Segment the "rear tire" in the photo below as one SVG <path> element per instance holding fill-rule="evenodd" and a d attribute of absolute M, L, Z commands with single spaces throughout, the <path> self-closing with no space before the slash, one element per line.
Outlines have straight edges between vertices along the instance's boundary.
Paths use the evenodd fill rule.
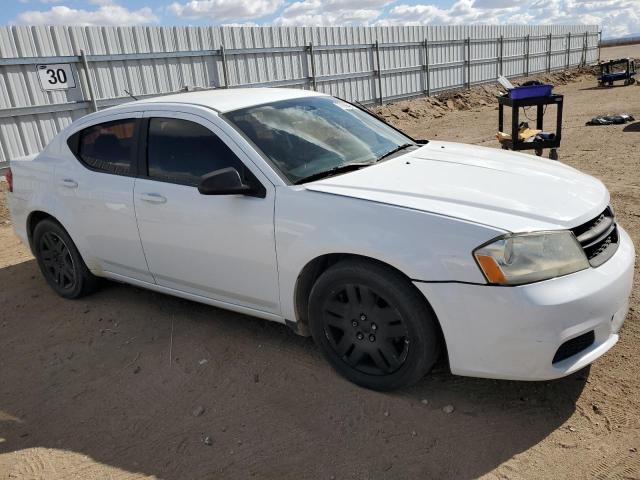
<path fill-rule="evenodd" d="M 89 271 L 71 238 L 61 225 L 50 219 L 44 219 L 37 224 L 33 233 L 33 249 L 40 269 L 49 286 L 59 295 L 65 298 L 72 299 L 78 298 L 93 292 L 97 289 L 100 280 Z"/>
<path fill-rule="evenodd" d="M 358 385 L 375 390 L 390 390 L 408 386 L 420 380 L 429 372 L 439 356 L 441 348 L 440 334 L 435 316 L 428 304 L 407 278 L 396 271 L 374 262 L 350 259 L 342 261 L 331 267 L 318 278 L 310 293 L 309 310 L 309 319 L 312 336 L 329 362 L 337 372 Z"/>

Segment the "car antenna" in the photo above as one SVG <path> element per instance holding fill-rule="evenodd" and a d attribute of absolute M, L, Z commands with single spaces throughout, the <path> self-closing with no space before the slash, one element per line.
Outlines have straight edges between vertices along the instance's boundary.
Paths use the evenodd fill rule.
<path fill-rule="evenodd" d="M 124 92 L 129 96 L 135 100 L 137 101 L 139 99 L 127 90 L 125 88 Z"/>

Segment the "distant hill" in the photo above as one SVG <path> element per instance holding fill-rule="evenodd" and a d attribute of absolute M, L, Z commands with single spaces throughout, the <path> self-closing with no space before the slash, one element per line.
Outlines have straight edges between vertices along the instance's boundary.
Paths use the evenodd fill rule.
<path fill-rule="evenodd" d="M 623 45 L 640 43 L 640 33 L 636 33 L 614 38 L 608 38 L 602 39 L 601 46 L 608 46 Z"/>

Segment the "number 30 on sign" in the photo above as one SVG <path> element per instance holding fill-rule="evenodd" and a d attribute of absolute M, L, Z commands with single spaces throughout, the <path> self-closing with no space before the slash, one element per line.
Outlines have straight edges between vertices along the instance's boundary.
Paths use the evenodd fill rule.
<path fill-rule="evenodd" d="M 37 65 L 36 68 L 40 84 L 43 90 L 62 90 L 76 87 L 75 86 L 75 81 L 70 64 L 50 64 L 46 65 Z"/>

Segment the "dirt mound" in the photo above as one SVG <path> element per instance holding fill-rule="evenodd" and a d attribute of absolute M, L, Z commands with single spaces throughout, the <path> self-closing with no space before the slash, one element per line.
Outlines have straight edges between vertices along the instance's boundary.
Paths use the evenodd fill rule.
<path fill-rule="evenodd" d="M 496 97 L 505 92 L 497 83 L 472 87 L 471 89 L 450 91 L 431 97 L 421 97 L 370 108 L 372 111 L 393 123 L 397 121 L 426 118 L 439 118 L 448 112 L 470 110 L 481 107 L 492 106 L 498 107 Z M 592 76 L 597 72 L 594 66 L 553 73 L 546 73 L 519 78 L 511 82 L 515 85 L 519 85 L 526 81 L 536 80 L 556 86 L 563 85 L 576 81 L 585 76 Z"/>

